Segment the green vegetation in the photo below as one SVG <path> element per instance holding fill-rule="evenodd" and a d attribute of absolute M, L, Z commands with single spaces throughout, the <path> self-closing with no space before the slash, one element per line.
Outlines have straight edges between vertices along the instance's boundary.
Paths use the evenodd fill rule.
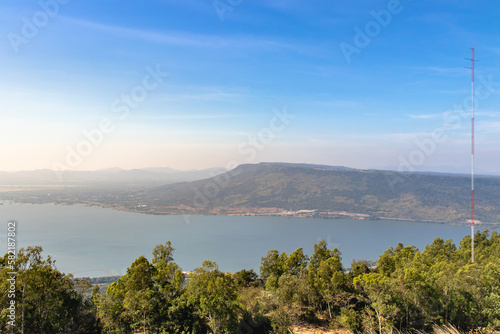
<path fill-rule="evenodd" d="M 92 288 L 89 281 L 75 279 L 58 271 L 50 257 L 43 259 L 41 247 L 30 247 L 20 250 L 14 268 L 10 268 L 8 254 L 0 260 L 0 288 L 2 292 L 1 333 L 20 333 L 23 325 L 26 333 L 289 333 L 291 326 L 299 321 L 357 333 L 391 333 L 395 331 L 429 331 L 454 333 L 456 327 L 462 331 L 500 331 L 500 234 L 483 231 L 475 234 L 476 262 L 470 263 L 471 236 L 465 236 L 458 247 L 450 240 L 436 239 L 422 251 L 414 247 L 400 244 L 380 255 L 376 268 L 370 268 L 365 261 L 353 261 L 350 272 L 343 269 L 340 250 L 329 248 L 324 240 L 314 245 L 314 253 L 310 256 L 304 254 L 301 248 L 289 254 L 272 249 L 262 258 L 259 278 L 251 269 L 232 274 L 220 272 L 216 263 L 207 260 L 186 278 L 173 258 L 174 249 L 169 242 L 154 248 L 151 263 L 144 255 L 136 259 L 121 278 L 102 292 L 96 284 L 91 295 L 84 292 Z M 8 325 L 9 279 L 11 270 L 17 271 L 15 328 Z"/>
<path fill-rule="evenodd" d="M 46 259 L 42 259 L 42 249 L 39 245 L 20 250 L 13 268 L 10 267 L 8 253 L 0 261 L 0 285 L 2 310 L 0 314 L 1 333 L 21 333 L 21 328 L 24 328 L 24 333 L 98 333 L 99 329 L 94 304 L 88 299 L 83 297 L 83 292 L 91 286 L 86 281 L 74 280 L 72 276 L 63 274 L 56 269 L 54 262 L 49 255 Z M 11 300 L 15 300 L 15 326 L 13 327 L 7 323 L 13 319 L 8 317 Z M 11 298 L 10 285 L 9 279 L 13 276 L 10 272 L 17 272 L 15 283 L 15 299 Z"/>

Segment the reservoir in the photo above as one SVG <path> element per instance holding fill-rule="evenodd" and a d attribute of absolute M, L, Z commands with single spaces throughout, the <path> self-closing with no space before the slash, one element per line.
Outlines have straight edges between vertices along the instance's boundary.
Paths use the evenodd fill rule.
<path fill-rule="evenodd" d="M 7 220 L 18 220 L 16 242 L 19 248 L 36 245 L 43 247 L 45 257 L 51 255 L 60 271 L 73 274 L 77 277 L 86 276 L 90 277 L 114 275 L 123 275 L 130 264 L 142 254 L 151 260 L 154 246 L 170 240 L 175 249 L 174 260 L 186 271 L 192 271 L 206 259 L 217 262 L 221 270 L 233 272 L 243 269 L 254 269 L 258 274 L 261 258 L 271 249 L 289 253 L 302 246 L 306 255 L 312 255 L 314 244 L 322 239 L 327 241 L 329 248 L 337 248 L 341 251 L 344 266 L 349 267 L 353 259 L 374 260 L 387 249 L 401 242 L 405 245 L 415 245 L 421 250 L 436 238 L 451 239 L 458 245 L 463 236 L 470 233 L 471 227 L 406 221 L 292 218 L 261 216 L 179 216 L 149 215 L 96 207 L 51 205 L 13 204 L 0 205 L 0 216 L 4 226 L 0 229 L 1 255 L 7 253 Z"/>

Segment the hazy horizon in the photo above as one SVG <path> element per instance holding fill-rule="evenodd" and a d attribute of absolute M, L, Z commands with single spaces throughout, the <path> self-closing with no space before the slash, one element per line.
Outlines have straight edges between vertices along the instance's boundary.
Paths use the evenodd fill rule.
<path fill-rule="evenodd" d="M 114 166 L 116 167 L 112 167 L 99 169 L 77 170 L 71 169 L 63 170 L 59 170 L 47 168 L 28 170 L 0 170 L 0 172 L 12 173 L 23 172 L 49 171 L 54 172 L 57 176 L 57 172 L 65 172 L 69 171 L 78 172 L 97 172 L 113 170 L 128 171 L 137 170 L 160 169 L 168 169 L 174 172 L 190 172 L 210 170 L 232 170 L 222 166 L 218 166 L 196 169 L 177 169 L 166 166 L 152 166 L 140 168 L 123 168 Z M 322 165 L 330 167 L 343 167 L 358 170 L 367 170 L 390 171 L 399 171 L 400 167 L 398 166 L 388 166 L 381 168 L 358 168 L 350 166 L 319 164 L 300 162 L 289 162 L 267 161 L 261 161 L 263 162 L 249 163 L 251 164 L 270 163 L 277 164 L 281 163 L 286 164 L 295 164 L 300 165 L 304 164 L 313 166 L 316 165 Z M 415 171 L 401 170 L 404 172 L 431 173 L 456 174 L 463 174 L 468 175 L 471 170 L 465 170 L 461 172 L 459 168 L 455 168 L 448 166 L 438 166 L 430 171 L 424 168 L 415 168 Z M 475 173 L 479 176 L 483 175 L 500 176 L 500 172 L 482 173 Z M 241 166 L 239 165 L 233 168 Z"/>

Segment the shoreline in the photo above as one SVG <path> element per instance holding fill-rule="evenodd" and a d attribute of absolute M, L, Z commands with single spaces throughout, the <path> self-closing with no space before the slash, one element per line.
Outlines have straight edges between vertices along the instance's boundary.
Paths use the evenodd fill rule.
<path fill-rule="evenodd" d="M 170 211 L 148 211 L 115 205 L 106 205 L 99 203 L 69 203 L 47 202 L 42 203 L 30 201 L 1 200 L 0 205 L 7 204 L 53 205 L 97 207 L 126 212 L 150 215 L 195 216 L 243 216 L 247 217 L 252 216 L 262 216 L 292 218 L 334 219 L 366 220 L 375 222 L 379 220 L 390 220 L 420 223 L 443 224 L 457 226 L 471 226 L 467 223 L 453 222 L 394 217 L 379 217 L 372 215 L 339 211 L 304 210 L 289 210 L 274 208 L 260 208 L 261 211 L 253 211 L 248 208 L 223 208 L 227 210 L 246 211 L 237 213 L 220 212 L 219 208 L 214 208 L 210 212 L 208 208 L 201 212 L 196 210 L 183 208 L 177 206 L 169 207 Z M 477 227 L 484 227 L 487 229 L 495 229 L 500 227 L 500 223 L 488 222 L 481 222 L 474 225 Z M 143 206 L 138 206 L 138 208 L 146 208 Z M 274 211 L 277 209 L 281 211 Z"/>

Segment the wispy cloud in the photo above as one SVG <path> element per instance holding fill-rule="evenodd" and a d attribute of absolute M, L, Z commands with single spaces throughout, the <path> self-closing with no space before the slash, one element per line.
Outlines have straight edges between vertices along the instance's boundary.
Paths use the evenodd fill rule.
<path fill-rule="evenodd" d="M 181 115 L 158 115 L 144 116 L 143 119 L 150 120 L 192 120 L 213 119 L 225 119 L 243 117 L 246 115 L 238 114 L 183 114 Z"/>
<path fill-rule="evenodd" d="M 460 89 L 452 90 L 454 89 L 443 89 L 441 90 L 437 90 L 434 92 L 441 94 L 461 95 L 463 95 L 470 94 L 470 90 Z"/>
<path fill-rule="evenodd" d="M 413 119 L 435 119 L 441 117 L 442 117 L 442 113 L 437 113 L 435 114 L 414 114 L 406 115 L 409 117 Z"/>
<path fill-rule="evenodd" d="M 499 55 L 500 55 L 500 47 L 486 47 L 486 49 L 491 51 Z"/>
<path fill-rule="evenodd" d="M 263 49 L 276 48 L 297 49 L 297 45 L 281 41 L 245 35 L 235 35 L 223 37 L 219 35 L 201 34 L 196 34 L 187 32 L 171 31 L 157 31 L 117 26 L 86 20 L 78 19 L 70 17 L 64 17 L 63 19 L 73 24 L 100 31 L 105 33 L 122 36 L 128 39 L 133 38 L 160 44 L 166 44 L 176 46 L 194 47 L 203 48 L 222 48 L 226 47 L 237 48 L 254 48 Z"/>
<path fill-rule="evenodd" d="M 161 101 L 228 101 L 226 102 L 235 101 L 242 101 L 250 95 L 243 89 L 212 86 L 196 86 L 190 85 L 188 86 L 172 86 L 166 89 L 172 93 L 170 93 L 161 95 L 157 98 Z"/>
<path fill-rule="evenodd" d="M 105 33 L 117 35 L 121 35 L 128 38 L 133 38 L 140 39 L 156 43 L 169 44 L 180 46 L 211 47 L 219 47 L 223 46 L 229 42 L 227 39 L 211 36 L 174 32 L 163 32 L 140 29 L 129 28 L 105 24 L 92 21 L 79 19 L 68 17 L 64 17 L 64 20 L 71 23 L 91 29 L 98 30 Z"/>
<path fill-rule="evenodd" d="M 475 112 L 476 118 L 477 116 L 481 117 L 498 118 L 500 118 L 500 111 L 478 111 L 480 112 Z"/>
<path fill-rule="evenodd" d="M 171 94 L 167 94 L 160 97 L 159 96 L 159 100 L 164 101 L 230 101 L 234 101 L 239 100 L 245 96 L 243 95 L 234 93 L 220 92 L 207 92 L 201 93 L 191 93 Z"/>
<path fill-rule="evenodd" d="M 401 144 L 401 145 L 410 143 L 411 144 L 417 139 L 428 136 L 431 136 L 431 133 L 423 132 L 414 132 L 410 133 L 384 133 L 380 134 L 374 133 L 355 134 L 351 133 L 339 133 L 328 135 L 318 135 L 314 137 L 309 137 L 305 138 L 307 142 L 317 144 L 323 144 L 330 145 L 334 143 L 341 145 L 354 144 L 352 143 L 371 146 L 376 145 L 374 146 Z"/>
<path fill-rule="evenodd" d="M 476 122 L 476 129 L 479 135 L 481 133 L 489 133 L 500 134 L 500 121 L 482 121 L 480 122 Z"/>
<path fill-rule="evenodd" d="M 363 107 L 362 103 L 357 101 L 344 99 L 333 99 L 331 100 L 315 101 L 315 104 L 323 106 L 337 108 L 350 109 L 354 109 Z"/>
<path fill-rule="evenodd" d="M 379 135 L 378 137 L 383 140 L 387 142 L 404 143 L 412 143 L 417 139 L 424 137 L 427 137 L 432 135 L 431 133 L 427 132 L 410 132 L 406 133 L 388 133 Z"/>
<path fill-rule="evenodd" d="M 426 66 L 424 67 L 419 67 L 418 66 L 417 71 L 426 72 L 433 75 L 455 76 L 462 76 L 466 74 L 468 70 L 466 68 L 460 67 L 450 67 L 430 66 Z"/>
<path fill-rule="evenodd" d="M 405 115 L 408 117 L 414 119 L 419 119 L 423 120 L 430 119 L 436 119 L 443 118 L 444 114 L 445 113 L 436 113 L 432 114 L 411 114 Z M 500 118 L 500 112 L 498 111 L 478 111 L 480 112 L 475 112 L 476 117 L 499 118 Z"/>

